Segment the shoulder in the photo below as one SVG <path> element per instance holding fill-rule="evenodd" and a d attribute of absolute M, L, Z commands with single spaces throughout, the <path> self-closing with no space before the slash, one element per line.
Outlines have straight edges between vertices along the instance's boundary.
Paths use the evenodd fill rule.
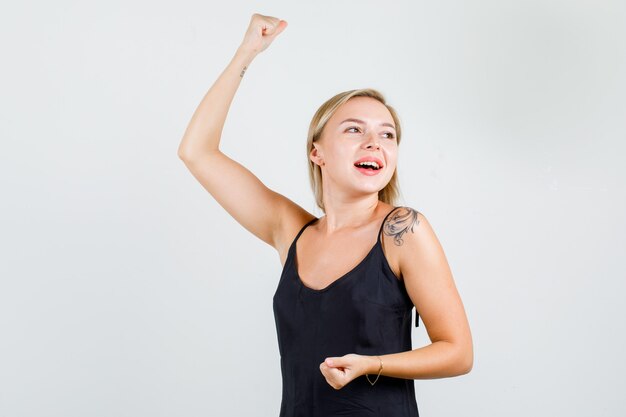
<path fill-rule="evenodd" d="M 393 243 L 397 246 L 401 246 L 404 242 L 404 238 L 407 233 L 415 234 L 415 229 L 423 219 L 423 214 L 411 207 L 404 206 L 400 206 L 390 212 L 383 226 L 383 234 L 392 238 L 393 238 Z"/>
<path fill-rule="evenodd" d="M 421 264 L 428 262 L 428 258 L 434 254 L 440 252 L 440 244 L 429 221 L 422 211 L 406 206 L 401 206 L 393 210 L 387 218 L 383 226 L 383 233 L 388 255 L 393 264 L 393 268 L 397 275 L 402 278 Z"/>

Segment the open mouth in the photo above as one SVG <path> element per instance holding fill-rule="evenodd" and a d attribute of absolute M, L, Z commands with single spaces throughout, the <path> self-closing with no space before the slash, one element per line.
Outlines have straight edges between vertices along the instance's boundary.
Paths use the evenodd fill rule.
<path fill-rule="evenodd" d="M 369 155 L 361 158 L 356 161 L 353 165 L 362 173 L 368 175 L 372 175 L 377 173 L 384 168 L 382 160 L 377 157 L 373 155 Z"/>
<path fill-rule="evenodd" d="M 378 171 L 377 170 L 381 169 L 381 167 L 377 162 L 373 161 L 365 161 L 363 162 L 358 162 L 354 164 L 356 168 L 360 168 L 372 170 Z"/>
<path fill-rule="evenodd" d="M 374 158 L 367 158 L 367 160 L 361 160 L 354 163 L 355 168 L 360 172 L 365 175 L 371 176 L 376 175 L 382 170 L 383 166 L 381 161 Z"/>

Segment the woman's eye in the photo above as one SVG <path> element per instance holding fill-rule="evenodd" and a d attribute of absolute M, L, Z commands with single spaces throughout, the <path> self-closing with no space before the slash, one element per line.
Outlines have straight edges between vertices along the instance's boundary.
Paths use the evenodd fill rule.
<path fill-rule="evenodd" d="M 360 128 L 355 126 L 353 126 L 346 129 L 346 132 L 355 133 L 360 132 Z M 393 139 L 395 138 L 395 134 L 392 132 L 384 132 L 383 135 L 387 135 L 386 138 Z"/>

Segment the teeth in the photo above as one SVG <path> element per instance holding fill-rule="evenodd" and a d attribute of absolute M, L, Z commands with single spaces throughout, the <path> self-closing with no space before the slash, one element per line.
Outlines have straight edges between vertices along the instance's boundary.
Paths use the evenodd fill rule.
<path fill-rule="evenodd" d="M 376 162 L 372 161 L 364 161 L 366 162 L 361 162 L 356 165 L 361 166 L 371 166 L 375 168 L 375 169 L 379 169 L 379 165 Z"/>

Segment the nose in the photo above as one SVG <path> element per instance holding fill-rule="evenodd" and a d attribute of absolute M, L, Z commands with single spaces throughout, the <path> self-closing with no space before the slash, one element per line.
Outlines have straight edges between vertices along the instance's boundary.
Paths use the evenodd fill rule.
<path fill-rule="evenodd" d="M 375 133 L 371 133 L 367 136 L 367 140 L 365 142 L 365 147 L 368 149 L 376 149 L 376 150 L 380 149 L 380 145 L 378 141 L 378 138 Z"/>

